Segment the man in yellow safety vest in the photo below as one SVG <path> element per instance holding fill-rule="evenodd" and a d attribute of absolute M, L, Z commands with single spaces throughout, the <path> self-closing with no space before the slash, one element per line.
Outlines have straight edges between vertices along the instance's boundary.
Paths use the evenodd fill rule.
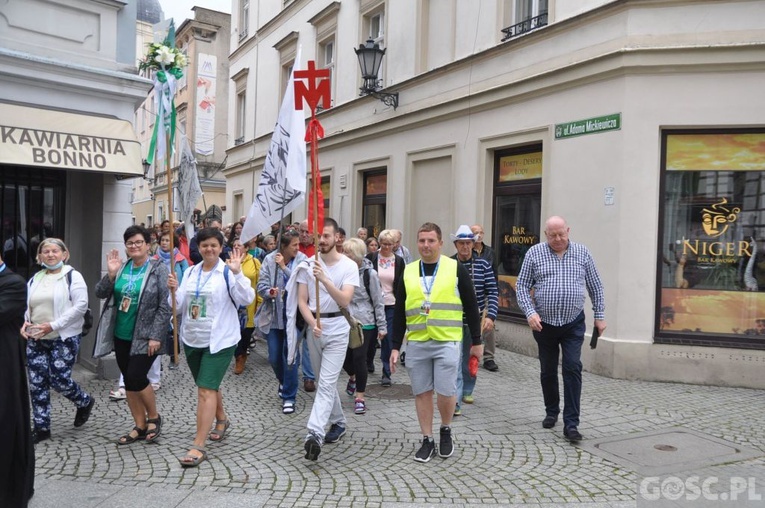
<path fill-rule="evenodd" d="M 433 404 L 433 391 L 437 393 L 437 404 L 441 419 L 438 453 L 443 459 L 451 456 L 454 449 L 450 426 L 456 403 L 458 373 L 462 338 L 463 312 L 470 331 L 473 345 L 469 353 L 479 359 L 483 356 L 479 310 L 473 285 L 468 270 L 454 259 L 440 255 L 443 243 L 440 227 L 433 223 L 425 223 L 418 229 L 418 250 L 422 258 L 405 266 L 403 281 L 397 289 L 392 336 L 391 371 L 394 373 L 405 334 L 408 341 L 407 346 L 406 366 L 411 380 L 418 419 L 423 436 L 422 445 L 413 458 L 417 462 L 427 462 L 437 453 L 432 431 L 434 413 Z"/>

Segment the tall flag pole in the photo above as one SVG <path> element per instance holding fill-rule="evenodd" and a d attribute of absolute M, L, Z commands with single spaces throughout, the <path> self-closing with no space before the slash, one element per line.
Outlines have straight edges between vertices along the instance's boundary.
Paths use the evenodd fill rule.
<path fill-rule="evenodd" d="M 157 113 L 147 159 L 148 164 L 158 162 L 160 166 L 164 160 L 166 168 L 167 182 L 168 219 L 172 225 L 173 219 L 173 189 L 171 163 L 176 129 L 176 110 L 174 102 L 174 97 L 177 86 L 177 82 L 183 75 L 183 69 L 187 64 L 187 57 L 175 47 L 175 29 L 173 20 L 171 20 L 166 38 L 162 43 L 154 43 L 149 46 L 149 50 L 144 60 L 138 65 L 141 70 L 154 70 L 154 102 Z M 175 290 L 172 289 L 172 305 L 174 360 L 178 360 L 179 349 L 177 333 L 177 322 L 175 298 Z M 173 234 L 170 234 L 170 273 L 174 273 L 175 263 Z"/>
<path fill-rule="evenodd" d="M 319 236 L 323 230 L 324 224 L 324 209 L 323 196 L 321 190 L 321 178 L 318 157 L 318 140 L 324 137 L 324 130 L 316 116 L 316 110 L 320 101 L 324 109 L 331 107 L 330 95 L 330 69 L 316 69 L 314 60 L 307 62 L 308 70 L 294 71 L 295 85 L 295 109 L 302 111 L 304 100 L 311 110 L 311 117 L 305 139 L 310 143 L 311 163 L 311 182 L 312 186 L 309 199 L 308 220 L 309 230 L 313 230 L 316 263 L 319 263 Z M 317 278 L 316 283 L 316 324 L 320 327 L 320 311 L 319 282 Z"/>
<path fill-rule="evenodd" d="M 178 205 L 180 218 L 184 223 L 187 238 L 193 238 L 194 234 L 194 227 L 193 223 L 195 206 L 202 194 L 197 167 L 197 162 L 191 148 L 185 133 L 181 130 L 181 149 L 178 176 Z"/>

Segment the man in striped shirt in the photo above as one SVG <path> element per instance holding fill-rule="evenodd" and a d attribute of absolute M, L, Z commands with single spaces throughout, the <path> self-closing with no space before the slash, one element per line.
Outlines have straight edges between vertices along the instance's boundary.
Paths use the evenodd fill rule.
<path fill-rule="evenodd" d="M 562 351 L 562 371 L 564 386 L 563 434 L 570 442 L 581 441 L 582 435 L 578 432 L 582 378 L 581 349 L 586 328 L 584 314 L 585 286 L 592 301 L 596 328 L 602 334 L 606 328 L 604 293 L 603 286 L 589 250 L 584 245 L 569 241 L 569 227 L 562 217 L 552 216 L 545 223 L 546 242 L 534 245 L 527 253 L 518 276 L 516 288 L 518 302 L 526 317 L 538 345 L 541 370 L 541 381 L 546 412 L 543 422 L 543 428 L 551 428 L 556 424 L 560 408 L 559 386 L 557 374 L 559 351 Z"/>
<path fill-rule="evenodd" d="M 486 334 L 488 330 L 493 330 L 498 311 L 498 288 L 492 265 L 488 261 L 478 256 L 474 250 L 474 232 L 466 225 L 461 225 L 455 234 L 450 235 L 457 250 L 457 254 L 452 257 L 458 260 L 467 270 L 473 283 L 480 313 L 482 317 L 481 326 L 482 334 Z M 476 382 L 476 377 L 471 377 L 469 370 L 470 349 L 472 341 L 466 321 L 463 328 L 461 368 L 458 374 L 457 385 L 457 392 L 458 398 L 454 413 L 455 417 L 461 415 L 461 402 L 471 405 L 474 401 L 473 392 Z"/>

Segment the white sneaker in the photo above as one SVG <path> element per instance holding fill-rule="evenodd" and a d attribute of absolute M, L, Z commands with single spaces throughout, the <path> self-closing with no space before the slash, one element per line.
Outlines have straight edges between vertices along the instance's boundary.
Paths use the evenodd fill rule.
<path fill-rule="evenodd" d="M 119 387 L 118 389 L 110 391 L 109 395 L 109 399 L 113 401 L 118 401 L 127 399 L 126 398 L 126 392 L 124 387 Z"/>

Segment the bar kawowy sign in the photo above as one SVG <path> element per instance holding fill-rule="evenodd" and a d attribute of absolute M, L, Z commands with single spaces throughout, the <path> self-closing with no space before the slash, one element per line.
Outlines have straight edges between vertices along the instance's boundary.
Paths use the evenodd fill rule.
<path fill-rule="evenodd" d="M 140 144 L 137 140 L 132 126 L 128 121 L 7 104 L 0 104 L 0 164 L 94 171 L 139 176 L 143 174 Z"/>

